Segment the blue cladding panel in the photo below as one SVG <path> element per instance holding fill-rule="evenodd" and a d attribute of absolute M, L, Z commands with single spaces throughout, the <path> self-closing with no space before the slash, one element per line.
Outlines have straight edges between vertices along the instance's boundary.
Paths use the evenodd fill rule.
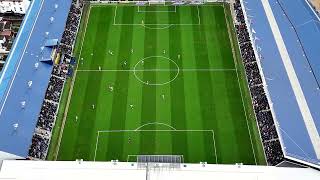
<path fill-rule="evenodd" d="M 298 104 L 279 53 L 276 43 L 263 7 L 261 1 L 246 1 L 245 5 L 247 10 L 246 11 L 252 20 L 251 26 L 256 32 L 256 36 L 260 39 L 255 42 L 261 49 L 262 59 L 261 64 L 267 85 L 267 87 L 273 106 L 277 121 L 280 125 L 279 129 L 279 133 L 282 143 L 285 147 L 285 155 L 318 165 L 320 161 L 316 156 L 315 152 L 302 117 Z M 317 80 L 320 76 L 319 69 L 320 46 L 315 46 L 315 41 L 319 42 L 320 33 L 316 21 L 317 17 L 314 17 L 312 11 L 309 7 L 303 0 L 281 0 L 281 5 L 276 0 L 269 0 L 269 2 L 281 32 L 284 41 L 304 94 L 318 130 L 320 130 L 320 111 L 318 110 L 320 106 L 320 91 L 316 88 L 319 88 Z M 304 24 L 296 29 L 292 28 L 292 24 Z M 284 9 L 280 6 L 285 4 L 286 8 Z M 309 27 L 314 25 L 314 29 Z M 308 23 L 305 21 L 311 21 Z"/>
<path fill-rule="evenodd" d="M 44 46 L 47 39 L 56 39 L 61 40 L 68 14 L 71 4 L 71 0 L 34 0 L 24 21 L 26 23 L 22 26 L 15 44 L 15 48 L 8 59 L 8 67 L 7 71 L 3 72 L 4 77 L 0 87 L 0 138 L 0 150 L 23 157 L 28 156 L 28 151 L 41 107 L 49 81 L 52 69 L 52 65 L 45 63 L 41 63 L 39 60 L 51 53 L 48 51 L 41 53 L 41 47 Z M 25 109 L 21 108 L 20 101 L 26 101 Z M 28 89 L 27 82 L 31 80 L 33 82 L 32 87 Z M 15 131 L 13 127 L 15 123 L 19 124 L 18 129 Z M 58 4 L 58 9 L 54 9 L 54 4 Z M 54 22 L 50 22 L 50 17 L 54 17 Z M 36 70 L 34 66 L 38 62 L 39 66 Z M 46 36 L 46 32 L 50 33 Z"/>

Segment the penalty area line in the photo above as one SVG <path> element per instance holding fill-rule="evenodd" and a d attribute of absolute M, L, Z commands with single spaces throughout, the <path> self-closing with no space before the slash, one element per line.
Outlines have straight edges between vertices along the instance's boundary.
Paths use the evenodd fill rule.
<path fill-rule="evenodd" d="M 212 138 L 213 142 L 212 143 L 214 151 L 213 154 L 215 156 L 215 160 L 216 164 L 218 164 L 217 147 L 216 148 L 215 134 L 214 130 L 200 130 L 196 129 L 192 130 L 183 130 L 177 129 L 159 130 L 146 130 L 136 129 L 132 130 L 101 130 L 97 131 L 97 135 L 96 139 L 94 155 L 94 161 L 96 161 L 97 152 L 99 145 L 99 141 L 100 133 L 113 133 L 130 132 L 207 132 L 212 133 Z M 138 155 L 128 154 L 127 157 L 127 162 L 129 162 L 129 158 L 132 157 L 136 156 Z"/>
<path fill-rule="evenodd" d="M 96 132 L 101 133 L 108 133 L 112 132 L 110 133 L 117 132 L 172 132 L 170 131 L 179 132 L 213 132 L 213 130 L 195 130 L 197 129 L 193 130 L 192 129 L 190 130 L 184 130 L 176 129 L 160 130 L 162 129 L 156 130 L 150 130 L 133 129 L 129 130 L 100 130 Z"/>
<path fill-rule="evenodd" d="M 213 143 L 215 158 L 216 164 L 218 164 L 217 150 L 216 147 L 215 134 L 213 130 L 211 131 L 212 133 Z"/>

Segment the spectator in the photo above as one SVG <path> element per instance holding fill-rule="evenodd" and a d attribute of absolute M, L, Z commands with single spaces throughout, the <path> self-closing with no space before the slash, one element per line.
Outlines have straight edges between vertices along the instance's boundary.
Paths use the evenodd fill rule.
<path fill-rule="evenodd" d="M 47 90 L 43 104 L 38 119 L 35 132 L 32 139 L 32 143 L 29 149 L 29 159 L 46 159 L 48 149 L 52 132 L 55 122 L 57 114 L 58 109 L 58 105 L 65 81 L 66 81 L 67 75 L 69 68 L 69 63 L 72 56 L 73 47 L 75 42 L 76 36 L 78 29 L 83 5 L 81 0 L 80 0 L 80 4 L 77 4 L 77 0 L 73 0 L 69 13 L 68 18 L 66 23 L 66 27 L 61 40 L 60 44 L 58 48 L 58 52 L 62 54 L 62 60 L 61 64 L 54 65 L 52 73 Z"/>
<path fill-rule="evenodd" d="M 241 7 L 240 0 L 236 0 L 234 4 L 234 9 L 236 16 L 236 22 L 235 28 L 237 33 L 241 54 L 245 68 L 247 79 L 251 94 L 253 107 L 255 112 L 258 126 L 260 130 L 260 133 L 268 165 L 276 165 L 280 163 L 284 158 L 276 128 L 272 115 L 266 94 L 265 93 L 263 83 L 258 65 L 256 59 L 255 55 L 245 21 L 244 15 Z"/>

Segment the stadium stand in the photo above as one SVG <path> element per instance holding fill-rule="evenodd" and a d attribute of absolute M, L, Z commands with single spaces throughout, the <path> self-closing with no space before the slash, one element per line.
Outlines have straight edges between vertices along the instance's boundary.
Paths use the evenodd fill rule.
<path fill-rule="evenodd" d="M 242 58 L 245 68 L 245 70 L 249 87 L 251 93 L 252 101 L 259 127 L 262 140 L 268 165 L 276 165 L 283 161 L 283 155 L 274 122 L 269 103 L 263 86 L 264 86 L 260 73 L 257 61 L 248 31 L 241 5 L 240 0 L 236 0 L 234 6 L 236 17 L 235 27 L 237 32 L 238 40 Z"/>
<path fill-rule="evenodd" d="M 52 73 L 42 106 L 41 110 L 36 127 L 34 135 L 32 139 L 32 143 L 29 150 L 29 154 L 28 158 L 33 159 L 46 159 L 47 154 L 50 143 L 52 132 L 58 112 L 58 108 L 63 89 L 69 70 L 72 69 L 72 65 L 70 64 L 72 57 L 72 53 L 74 46 L 78 29 L 80 24 L 80 20 L 83 6 L 82 1 L 72 0 L 71 7 L 67 19 L 65 29 L 62 36 L 61 41 L 57 49 L 57 53 L 62 54 L 62 61 L 59 63 L 54 65 Z"/>
<path fill-rule="evenodd" d="M 316 110 L 320 105 L 320 93 L 319 89 L 320 73 L 318 57 L 320 52 L 316 43 L 320 41 L 319 19 L 306 0 L 300 0 L 293 2 L 288 0 L 252 1 L 235 0 L 234 9 L 236 15 L 235 26 L 253 105 L 268 165 L 276 165 L 287 159 L 315 167 L 320 169 L 320 163 L 317 146 L 313 139 L 319 137 L 320 119 L 320 112 Z M 47 154 L 63 88 L 69 72 L 72 71 L 72 53 L 80 22 L 83 6 L 82 1 L 74 0 L 50 0 L 38 0 L 32 2 L 20 30 L 0 78 L 0 135 L 3 140 L 0 143 L 0 158 L 18 158 L 45 159 Z M 297 77 L 307 104 L 307 108 L 311 115 L 311 123 L 305 119 L 305 113 L 302 109 L 295 88 L 292 84 L 290 75 L 284 63 L 281 51 L 287 51 Z M 267 10 L 266 3 L 270 5 L 274 17 L 281 33 L 286 49 L 278 49 L 278 40 L 275 36 L 274 29 L 270 27 L 270 14 Z M 312 132 L 310 128 L 313 124 L 316 129 Z M 298 17 L 294 12 L 301 12 Z"/>
<path fill-rule="evenodd" d="M 319 18 L 310 6 L 307 1 L 303 0 L 292 1 L 286 0 L 241 1 L 237 0 L 234 8 L 236 12 L 238 24 L 236 26 L 242 54 L 245 66 L 251 93 L 261 134 L 263 140 L 264 148 L 269 165 L 275 165 L 283 160 L 283 158 L 291 160 L 318 168 L 320 167 L 319 146 L 320 115 L 317 109 L 320 105 L 319 76 L 319 63 L 316 59 L 319 55 L 320 51 L 317 45 L 320 39 L 319 24 Z M 256 106 L 262 103 L 265 104 L 257 108 Z M 292 63 L 292 68 L 287 65 Z M 277 27 L 281 33 L 277 33 Z M 285 46 L 281 46 L 282 41 Z"/>
<path fill-rule="evenodd" d="M 60 49 L 57 50 L 57 42 L 62 42 L 63 34 L 71 4 L 71 0 L 38 0 L 32 2 L 13 46 L 13 50 L 8 57 L 7 62 L 0 78 L 1 87 L 0 94 L 0 135 L 2 140 L 0 142 L 0 158 L 27 158 L 29 153 L 33 157 L 42 159 L 46 156 L 40 152 L 47 150 L 50 133 L 48 133 L 52 128 L 48 122 L 53 120 L 54 113 L 46 110 L 55 111 L 57 105 L 47 100 L 43 101 L 45 97 L 53 97 L 52 101 L 56 100 L 57 96 L 55 90 L 61 87 L 62 79 L 54 76 L 59 75 L 65 66 L 58 67 L 53 65 L 56 56 Z M 37 123 L 38 116 L 48 119 L 48 121 L 41 120 Z M 46 95 L 46 88 L 54 94 L 50 95 Z M 31 151 L 28 150 L 31 143 Z M 41 109 L 42 114 L 39 115 Z"/>

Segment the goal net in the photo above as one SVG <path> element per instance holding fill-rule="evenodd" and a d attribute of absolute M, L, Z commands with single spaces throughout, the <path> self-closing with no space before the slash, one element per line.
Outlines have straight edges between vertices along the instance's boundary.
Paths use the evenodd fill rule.
<path fill-rule="evenodd" d="M 149 168 L 158 169 L 165 169 L 163 168 L 175 169 L 180 168 L 180 166 L 183 160 L 183 157 L 180 155 L 138 155 L 137 158 L 137 163 L 139 168 L 144 168 L 151 169 Z"/>
<path fill-rule="evenodd" d="M 165 5 L 165 2 L 167 1 L 163 0 L 148 0 L 149 5 Z"/>

